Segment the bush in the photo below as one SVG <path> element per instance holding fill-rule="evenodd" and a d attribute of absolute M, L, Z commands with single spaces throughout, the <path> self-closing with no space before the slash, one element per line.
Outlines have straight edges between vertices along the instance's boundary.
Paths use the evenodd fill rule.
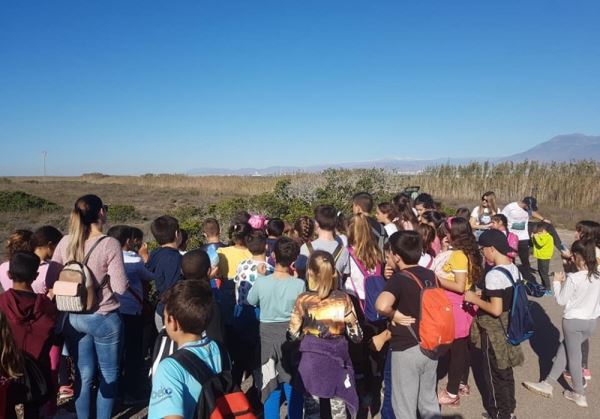
<path fill-rule="evenodd" d="M 22 191 L 0 191 L 0 212 L 16 212 L 34 210 L 39 210 L 47 212 L 51 212 L 60 209 L 58 205 L 43 198 L 26 193 Z"/>
<path fill-rule="evenodd" d="M 133 205 L 123 205 L 118 204 L 114 205 L 110 205 L 108 212 L 108 218 L 111 223 L 117 223 L 126 222 L 134 219 L 138 219 L 140 216 Z"/>

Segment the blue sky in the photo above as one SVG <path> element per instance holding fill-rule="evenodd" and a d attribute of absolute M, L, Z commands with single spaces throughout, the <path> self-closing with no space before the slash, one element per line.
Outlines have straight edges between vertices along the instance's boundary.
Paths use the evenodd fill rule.
<path fill-rule="evenodd" d="M 181 172 L 200 167 L 264 167 L 272 165 L 304 165 L 389 158 L 418 158 L 500 156 L 519 152 L 559 134 L 578 132 L 600 135 L 600 1 L 351 1 L 347 0 L 245 1 L 27 1 L 3 0 L 0 9 L 0 175 L 40 175 L 43 149 L 48 151 L 48 174 Z"/>

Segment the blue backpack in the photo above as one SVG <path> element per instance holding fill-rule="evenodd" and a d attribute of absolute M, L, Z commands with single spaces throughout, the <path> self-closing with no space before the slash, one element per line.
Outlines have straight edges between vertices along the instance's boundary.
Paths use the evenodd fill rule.
<path fill-rule="evenodd" d="M 380 267 L 375 273 L 369 273 L 362 262 L 355 256 L 353 249 L 350 247 L 348 248 L 350 256 L 359 268 L 364 278 L 364 282 L 365 300 L 359 300 L 360 307 L 367 321 L 373 323 L 388 320 L 379 314 L 375 308 L 375 303 L 379 295 L 383 290 L 386 282 L 380 271 Z M 356 288 L 352 277 L 348 277 L 347 281 L 351 281 L 351 284 L 354 289 L 357 296 Z"/>
<path fill-rule="evenodd" d="M 513 288 L 513 296 L 511 308 L 509 315 L 509 319 L 508 330 L 505 329 L 507 336 L 507 341 L 513 345 L 518 345 L 522 342 L 530 338 L 534 333 L 534 324 L 533 317 L 530 310 L 526 283 L 520 278 L 515 282 L 511 274 L 507 269 L 500 267 L 492 268 L 502 273 L 511 281 Z"/>

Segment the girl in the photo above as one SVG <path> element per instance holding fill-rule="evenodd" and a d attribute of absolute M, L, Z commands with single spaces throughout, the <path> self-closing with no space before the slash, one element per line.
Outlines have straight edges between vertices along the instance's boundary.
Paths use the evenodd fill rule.
<path fill-rule="evenodd" d="M 2 417 L 9 418 L 17 418 L 15 408 L 17 403 L 14 397 L 16 381 L 20 379 L 25 373 L 25 366 L 23 356 L 20 350 L 16 347 L 10 327 L 4 314 L 0 310 L 0 412 Z"/>
<path fill-rule="evenodd" d="M 508 243 L 512 250 L 508 255 L 514 263 L 516 258 L 519 241 L 518 236 L 513 233 L 509 232 L 507 226 L 508 222 L 506 216 L 503 214 L 494 214 L 491 218 L 490 228 L 498 230 L 505 234 L 507 238 Z"/>
<path fill-rule="evenodd" d="M 376 211 L 376 220 L 384 226 L 386 232 L 388 237 L 389 237 L 399 229 L 397 225 L 394 222 L 394 220 L 398 220 L 398 215 L 396 214 L 396 210 L 392 204 L 385 202 L 378 204 Z"/>
<path fill-rule="evenodd" d="M 251 258 L 252 256 L 246 245 L 246 240 L 252 231 L 252 227 L 247 223 L 238 223 L 231 226 L 229 230 L 229 236 L 232 244 L 226 247 L 222 247 L 217 250 L 217 254 L 219 255 L 219 263 L 218 274 L 224 281 L 234 279 L 239 265 L 243 260 Z"/>
<path fill-rule="evenodd" d="M 446 218 L 442 213 L 438 211 L 431 210 L 423 213 L 421 217 L 421 223 L 426 224 L 432 227 L 436 230 L 443 224 Z M 433 256 L 437 255 L 441 249 L 441 243 L 436 235 L 431 245 L 431 249 L 433 252 Z"/>
<path fill-rule="evenodd" d="M 61 264 L 51 261 L 57 245 L 63 237 L 62 233 L 54 227 L 48 225 L 39 228 L 33 234 L 30 241 L 30 245 L 33 252 L 40 258 L 41 262 L 36 280 L 32 283 L 32 287 L 35 292 L 41 294 L 47 294 L 52 288 L 62 268 Z"/>
<path fill-rule="evenodd" d="M 338 282 L 337 273 L 332 255 L 326 251 L 316 250 L 309 258 L 307 269 L 308 291 L 299 295 L 292 312 L 288 333 L 292 339 L 298 339 L 303 336 L 300 345 L 301 358 L 298 370 L 299 384 L 303 386 L 306 393 L 312 396 L 308 402 L 306 417 L 325 418 L 339 418 L 346 417 L 344 412 L 347 408 L 353 416 L 357 413 L 358 402 L 353 369 L 348 350 L 348 342 L 345 335 L 354 343 L 360 343 L 362 339 L 362 331 L 358 323 L 357 316 L 349 296 L 342 291 L 336 290 Z M 319 408 L 314 408 L 314 401 L 318 402 Z M 338 412 L 332 416 L 332 410 Z"/>
<path fill-rule="evenodd" d="M 313 240 L 315 232 L 315 224 L 313 219 L 307 216 L 302 216 L 295 221 L 292 233 L 292 238 L 296 240 L 300 246 L 304 244 Z"/>
<path fill-rule="evenodd" d="M 6 242 L 5 251 L 6 261 L 0 264 L 0 284 L 3 290 L 7 290 L 12 288 L 12 280 L 8 277 L 9 262 L 15 252 L 20 251 L 31 251 L 31 245 L 30 241 L 33 234 L 30 230 L 20 229 L 11 234 Z"/>
<path fill-rule="evenodd" d="M 436 234 L 435 229 L 431 226 L 427 224 L 419 224 L 416 229 L 423 241 L 423 252 L 418 264 L 423 267 L 430 269 L 432 267 L 435 254 L 434 249 L 433 251 L 432 246 L 436 238 Z"/>
<path fill-rule="evenodd" d="M 418 220 L 416 215 L 411 204 L 410 199 L 405 197 L 404 199 L 399 198 L 395 197 L 393 201 L 394 207 L 395 205 L 396 220 L 392 220 L 399 226 L 402 226 L 402 230 L 413 230 L 418 224 Z"/>
<path fill-rule="evenodd" d="M 60 264 L 75 260 L 81 262 L 88 256 L 87 266 L 91 271 L 97 290 L 98 304 L 92 313 L 69 313 L 66 317 L 63 331 L 69 353 L 73 357 L 77 367 L 75 386 L 77 417 L 90 417 L 91 398 L 97 367 L 100 377 L 96 402 L 96 415 L 98 419 L 110 419 L 118 384 L 119 363 L 122 335 L 122 324 L 117 296 L 126 292 L 128 284 L 121 247 L 116 239 L 104 235 L 102 229 L 106 222 L 108 207 L 104 205 L 99 197 L 94 195 L 84 195 L 76 201 L 70 217 L 69 233 L 60 240 L 53 255 L 52 260 Z"/>
<path fill-rule="evenodd" d="M 473 316 L 469 307 L 464 305 L 464 292 L 471 290 L 474 284 L 478 282 L 482 276 L 482 258 L 476 241 L 468 221 L 464 218 L 456 217 L 448 220 L 447 224 L 450 234 L 449 243 L 452 247 L 452 252 L 443 270 L 447 276 L 438 278 L 441 286 L 446 289 L 446 293 L 452 305 L 455 319 L 455 339 L 451 346 L 449 353 L 450 357 L 447 388 L 439 392 L 438 397 L 441 405 L 447 405 L 458 406 L 460 402 L 460 395 L 468 395 L 470 391 L 467 380 L 470 363 L 469 359 L 468 338 Z"/>
<path fill-rule="evenodd" d="M 349 228 L 349 235 L 350 273 L 345 283 L 346 292 L 352 296 L 357 311 L 360 312 L 361 326 L 365 333 L 365 337 L 361 344 L 351 345 L 351 355 L 357 375 L 359 384 L 359 390 L 360 408 L 359 417 L 367 417 L 370 411 L 372 417 L 375 417 L 379 410 L 383 368 L 385 361 L 385 353 L 371 350 L 371 339 L 386 329 L 386 321 L 371 322 L 366 318 L 365 313 L 366 300 L 375 301 L 378 295 L 373 295 L 376 287 L 367 288 L 365 280 L 371 275 L 370 281 L 379 281 L 384 284 L 382 269 L 383 265 L 382 254 L 378 246 L 367 216 L 359 213 L 351 218 Z"/>
<path fill-rule="evenodd" d="M 553 385 L 560 377 L 568 363 L 571 367 L 572 383 L 573 391 L 565 390 L 563 396 L 581 407 L 588 407 L 584 389 L 585 380 L 582 375 L 582 355 L 581 346 L 584 340 L 589 339 L 593 334 L 600 312 L 600 274 L 598 270 L 598 261 L 595 253 L 596 243 L 590 240 L 578 240 L 573 243 L 571 250 L 575 265 L 578 271 L 565 276 L 564 272 L 555 274 L 553 284 L 554 291 L 558 304 L 565 306 L 563 317 L 563 340 L 554 359 L 553 367 L 546 379 L 538 383 L 528 382 L 522 383 L 526 388 L 545 397 L 552 397 Z"/>
<path fill-rule="evenodd" d="M 472 229 L 477 230 L 490 229 L 491 217 L 499 212 L 496 202 L 495 192 L 489 191 L 482 195 L 480 205 L 474 208 L 471 213 L 470 222 Z"/>

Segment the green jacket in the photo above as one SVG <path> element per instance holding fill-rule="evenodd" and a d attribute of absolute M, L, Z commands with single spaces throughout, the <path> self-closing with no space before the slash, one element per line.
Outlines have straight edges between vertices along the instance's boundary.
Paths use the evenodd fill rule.
<path fill-rule="evenodd" d="M 524 361 L 524 355 L 520 346 L 514 346 L 508 342 L 504 325 L 508 326 L 508 312 L 503 312 L 500 317 L 496 318 L 490 315 L 483 314 L 476 317 L 471 327 L 470 335 L 472 343 L 478 348 L 482 349 L 481 340 L 481 331 L 484 330 L 489 338 L 497 363 L 499 369 L 505 369 L 522 365 Z"/>
<path fill-rule="evenodd" d="M 554 240 L 551 234 L 547 232 L 543 232 L 545 233 L 532 234 L 533 250 L 533 254 L 536 259 L 547 260 L 552 259 L 554 246 Z"/>

